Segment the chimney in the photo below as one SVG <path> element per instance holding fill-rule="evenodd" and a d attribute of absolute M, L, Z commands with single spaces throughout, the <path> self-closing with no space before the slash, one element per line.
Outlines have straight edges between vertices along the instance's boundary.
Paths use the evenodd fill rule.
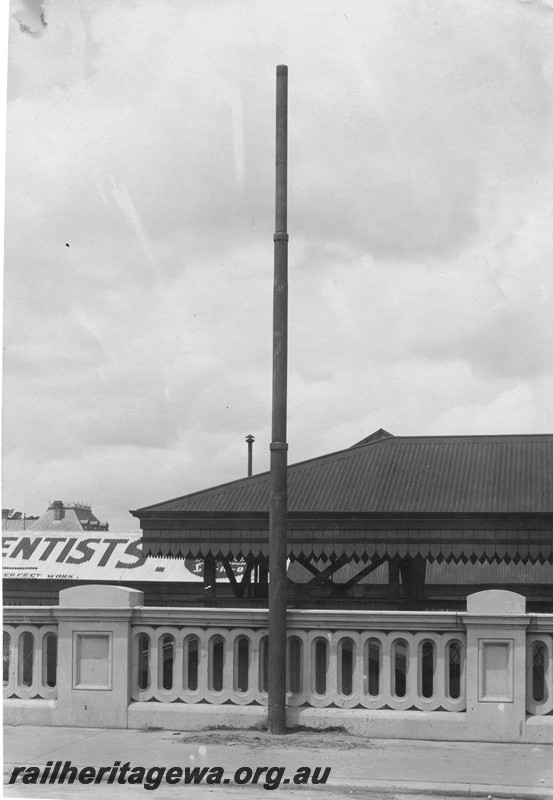
<path fill-rule="evenodd" d="M 247 476 L 250 477 L 252 476 L 253 454 L 253 442 L 255 441 L 255 437 L 250 434 L 245 437 L 245 441 L 247 442 L 248 446 L 248 469 Z"/>
<path fill-rule="evenodd" d="M 58 500 L 52 503 L 52 507 L 54 511 L 54 521 L 61 521 L 64 517 L 64 506 L 63 501 Z"/>

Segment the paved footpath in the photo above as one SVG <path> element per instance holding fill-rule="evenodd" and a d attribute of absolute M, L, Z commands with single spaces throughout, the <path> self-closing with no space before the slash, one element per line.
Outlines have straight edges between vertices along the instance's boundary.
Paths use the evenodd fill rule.
<path fill-rule="evenodd" d="M 9 798 L 82 798 L 131 800 L 148 797 L 143 786 L 113 783 L 58 785 L 6 784 L 15 766 L 45 766 L 47 762 L 66 761 L 77 767 L 111 767 L 117 762 L 147 769 L 155 767 L 223 767 L 224 783 L 198 786 L 170 785 L 163 781 L 155 791 L 157 800 L 174 800 L 185 793 L 197 800 L 215 800 L 224 793 L 229 800 L 267 798 L 267 791 L 277 791 L 279 797 L 325 800 L 348 797 L 389 800 L 415 794 L 421 797 L 509 797 L 518 800 L 529 798 L 553 798 L 553 745 L 479 743 L 368 739 L 339 732 L 298 731 L 279 737 L 260 731 L 225 731 L 185 732 L 7 726 L 4 730 L 4 797 Z M 271 786 L 263 786 L 263 776 L 256 785 L 236 786 L 235 773 L 243 766 L 253 773 L 257 767 L 285 768 L 290 784 L 273 769 Z M 293 777 L 300 767 L 331 767 L 326 786 L 294 786 Z"/>

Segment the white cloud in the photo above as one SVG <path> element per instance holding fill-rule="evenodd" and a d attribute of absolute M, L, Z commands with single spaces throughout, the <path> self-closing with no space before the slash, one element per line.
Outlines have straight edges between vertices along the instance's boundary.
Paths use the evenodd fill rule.
<path fill-rule="evenodd" d="M 255 468 L 267 468 L 270 418 L 274 127 L 274 71 L 279 62 L 290 67 L 290 459 L 298 460 L 352 444 L 380 426 L 398 434 L 514 432 L 551 430 L 552 415 L 546 398 L 551 379 L 552 131 L 551 59 L 553 31 L 551 14 L 541 4 L 482 0 L 467 2 L 338 2 L 274 3 L 111 0 L 103 3 L 44 0 L 41 36 L 29 36 L 12 16 L 7 157 L 4 493 L 7 504 L 38 512 L 52 496 L 88 497 L 100 514 L 122 526 L 135 524 L 125 510 L 236 477 L 245 471 L 245 434 L 256 434 Z M 11 9 L 40 20 L 40 5 L 27 0 Z"/>

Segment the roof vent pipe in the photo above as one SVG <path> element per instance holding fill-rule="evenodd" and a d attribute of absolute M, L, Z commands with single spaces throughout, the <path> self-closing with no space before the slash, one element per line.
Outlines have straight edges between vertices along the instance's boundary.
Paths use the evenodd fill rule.
<path fill-rule="evenodd" d="M 248 467 L 247 476 L 250 477 L 252 476 L 253 456 L 253 442 L 255 441 L 255 437 L 250 434 L 245 437 L 245 441 L 247 442 L 248 446 Z"/>

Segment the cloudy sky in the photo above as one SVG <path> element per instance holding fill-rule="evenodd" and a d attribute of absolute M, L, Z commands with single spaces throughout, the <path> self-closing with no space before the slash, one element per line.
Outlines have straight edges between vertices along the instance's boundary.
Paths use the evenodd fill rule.
<path fill-rule="evenodd" d="M 268 469 L 271 399 L 275 66 L 289 64 L 289 193 L 290 281 L 288 438 L 290 463 L 347 447 L 382 426 L 396 435 L 534 433 L 553 431 L 553 2 L 546 0 L 110 0 L 16 0 L 9 15 L 4 368 L 4 506 L 39 514 L 53 499 L 88 501 L 114 531 L 138 529 L 128 510 L 245 475 L 247 433 L 255 434 L 254 471 Z"/>

